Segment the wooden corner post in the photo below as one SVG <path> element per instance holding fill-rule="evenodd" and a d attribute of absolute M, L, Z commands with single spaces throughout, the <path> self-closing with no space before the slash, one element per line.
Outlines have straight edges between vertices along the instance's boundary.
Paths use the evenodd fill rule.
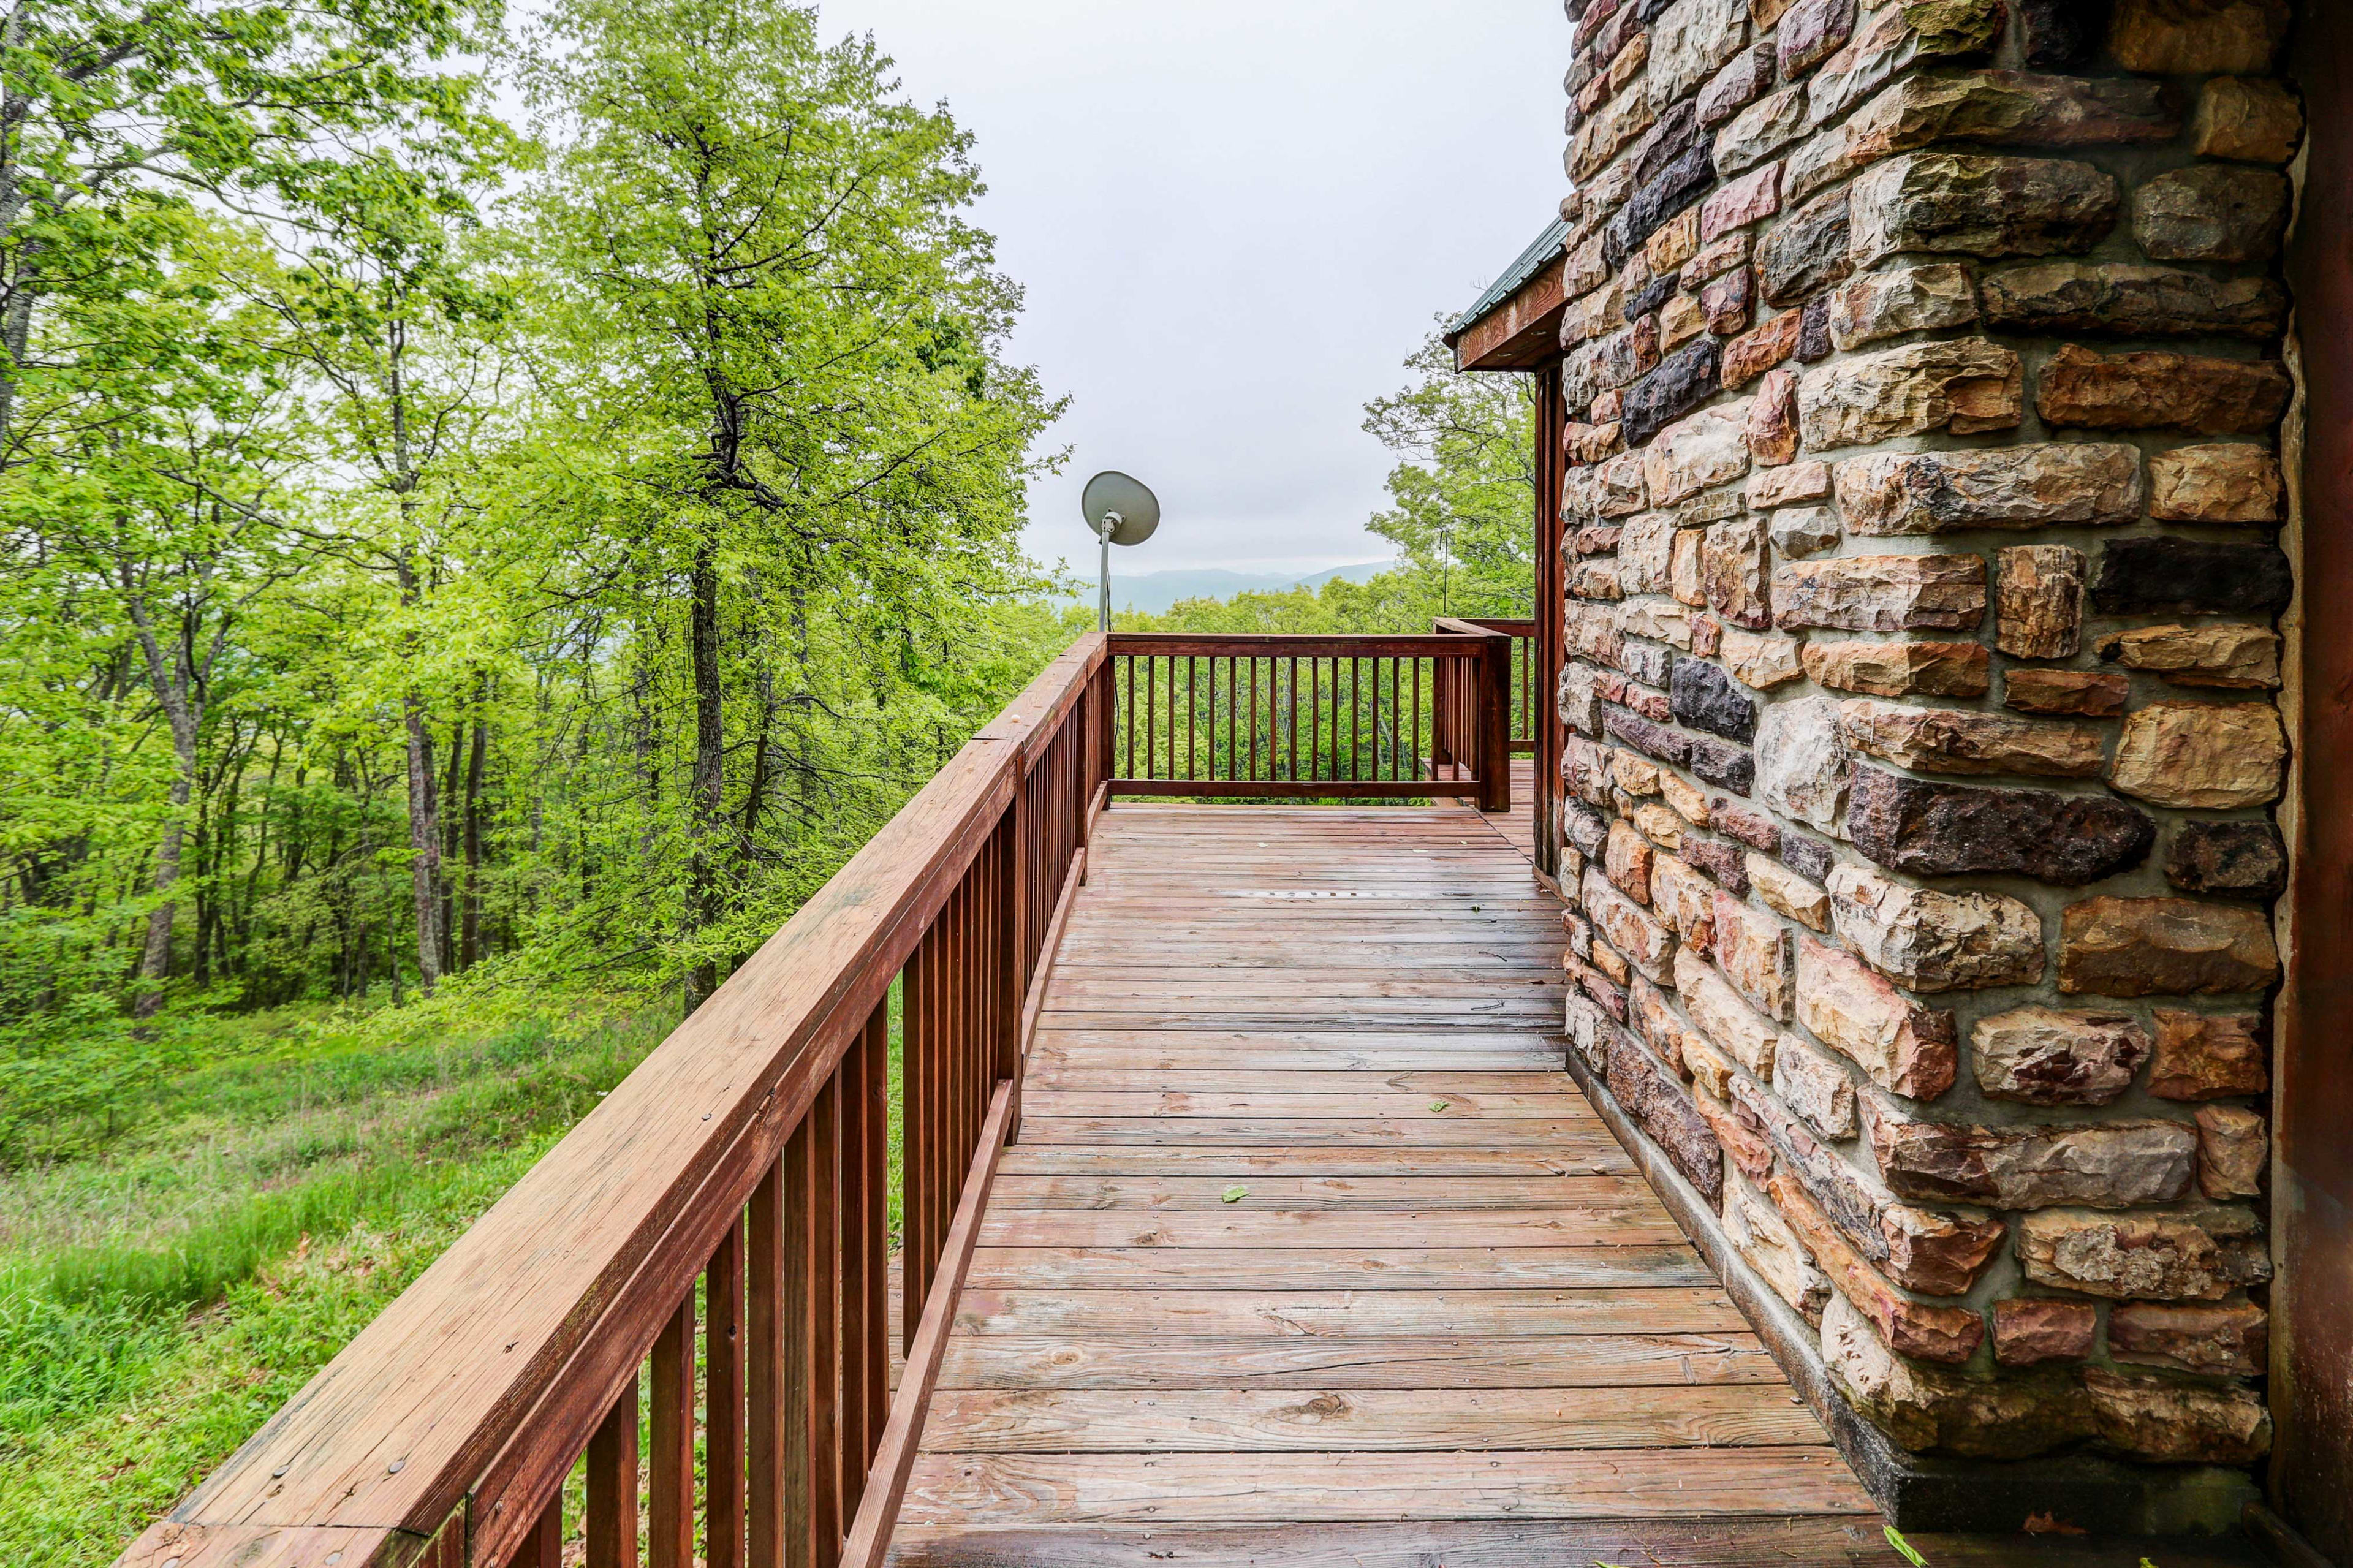
<path fill-rule="evenodd" d="M 1511 808 L 1511 774 L 1510 771 L 1512 637 L 1486 631 L 1479 637 L 1478 690 L 1476 695 L 1479 797 L 1479 809 L 1485 813 L 1507 813 Z"/>

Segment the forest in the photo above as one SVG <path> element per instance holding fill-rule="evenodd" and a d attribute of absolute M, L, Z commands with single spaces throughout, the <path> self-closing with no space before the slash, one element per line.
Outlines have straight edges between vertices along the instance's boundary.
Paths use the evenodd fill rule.
<path fill-rule="evenodd" d="M 58 0 L 13 9 L 0 58 L 0 1553 L 21 1563 L 96 1563 L 237 1440 L 780 923 L 1089 618 L 1018 542 L 1029 482 L 1058 466 L 1059 396 L 1008 345 L 1024 299 L 976 221 L 976 149 L 945 107 L 911 103 L 880 42 L 828 34 L 815 6 L 730 0 L 561 0 L 513 16 L 466 0 L 321 0 L 301 9 L 202 0 Z M 1529 403 L 1518 378 L 1457 378 L 1434 337 L 1365 424 L 1397 457 L 1389 509 L 1366 521 L 1401 557 L 1374 583 L 1188 605 L 1134 626 L 1211 630 L 1425 630 L 1431 615 L 1528 613 Z"/>

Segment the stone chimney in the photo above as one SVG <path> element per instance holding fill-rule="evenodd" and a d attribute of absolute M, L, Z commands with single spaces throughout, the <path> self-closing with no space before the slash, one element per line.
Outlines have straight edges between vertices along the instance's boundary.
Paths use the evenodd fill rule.
<path fill-rule="evenodd" d="M 2136 1461 L 2246 1466 L 2266 1453 L 2265 1366 L 2267 1018 L 2286 855 L 2271 817 L 2288 764 L 2277 622 L 2293 596 L 2278 434 L 2292 397 L 2279 265 L 2302 113 L 2272 72 L 2290 21 L 2286 0 L 1573 0 L 1565 393 L 1565 862 L 1572 1052 L 1708 1208 L 1735 1259 L 1798 1314 L 1843 1401 L 1905 1451 L 1997 1460 L 2077 1451 Z"/>

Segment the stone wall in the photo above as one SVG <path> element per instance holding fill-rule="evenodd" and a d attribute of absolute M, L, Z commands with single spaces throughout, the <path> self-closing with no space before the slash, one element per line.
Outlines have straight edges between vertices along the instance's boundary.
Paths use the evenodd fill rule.
<path fill-rule="evenodd" d="M 2292 386 L 2278 355 L 2288 304 L 2276 273 L 2302 119 L 2272 71 L 2289 21 L 2286 0 L 1575 0 L 1564 379 L 1567 454 L 1564 805 L 1572 1047 L 1707 1202 L 1756 1275 L 1819 1329 L 1821 1356 L 1851 1404 L 1906 1449 L 2002 1459 L 2080 1448 L 2148 1461 L 2249 1464 L 2264 1453 L 2267 1016 L 2285 856 L 2271 817 L 2286 766 L 2276 619 L 2291 596 L 2276 440 Z"/>

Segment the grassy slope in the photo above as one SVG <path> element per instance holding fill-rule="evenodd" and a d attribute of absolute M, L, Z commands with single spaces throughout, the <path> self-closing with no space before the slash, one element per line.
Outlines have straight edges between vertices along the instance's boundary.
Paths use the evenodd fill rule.
<path fill-rule="evenodd" d="M 159 1089 L 147 1121 L 100 1157 L 20 1173 L 0 1181 L 0 1563 L 32 1565 L 100 1564 L 248 1435 L 656 1044 L 673 1020 L 669 1005 L 639 1009 L 611 1001 L 522 1015 L 472 1028 L 445 1016 L 426 1040 L 280 1018 L 279 1035 L 241 1025 L 217 1061 Z"/>

